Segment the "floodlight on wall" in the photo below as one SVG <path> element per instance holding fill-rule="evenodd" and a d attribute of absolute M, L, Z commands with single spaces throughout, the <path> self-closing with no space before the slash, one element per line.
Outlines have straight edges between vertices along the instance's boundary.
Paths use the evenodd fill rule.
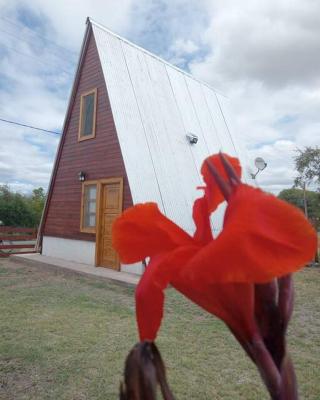
<path fill-rule="evenodd" d="M 86 175 L 83 171 L 80 171 L 78 174 L 78 180 L 81 182 L 85 181 Z"/>
<path fill-rule="evenodd" d="M 189 131 L 186 135 L 186 137 L 190 144 L 196 144 L 198 141 L 198 137 L 194 134 L 190 132 Z"/>
<path fill-rule="evenodd" d="M 254 162 L 255 165 L 257 169 L 257 172 L 255 174 L 251 173 L 251 178 L 254 180 L 259 172 L 264 170 L 267 166 L 267 164 L 262 157 L 257 157 Z"/>

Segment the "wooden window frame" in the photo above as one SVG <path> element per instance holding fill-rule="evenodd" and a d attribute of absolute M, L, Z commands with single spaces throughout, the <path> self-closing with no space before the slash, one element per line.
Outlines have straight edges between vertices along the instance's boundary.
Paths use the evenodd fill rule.
<path fill-rule="evenodd" d="M 92 181 L 88 181 L 82 182 L 81 206 L 80 213 L 80 232 L 88 233 L 92 233 L 94 234 L 96 233 L 97 223 L 97 219 L 99 203 L 100 189 L 99 181 L 97 180 L 90 180 Z M 85 227 L 83 226 L 84 222 L 84 217 L 85 197 L 85 190 L 86 186 L 90 186 L 95 184 L 96 188 L 96 226 L 94 227 Z"/>
<path fill-rule="evenodd" d="M 96 122 L 97 102 L 97 88 L 94 88 L 82 94 L 81 93 L 80 104 L 80 116 L 79 121 L 78 138 L 78 142 L 90 139 L 95 138 L 96 130 Z M 90 135 L 81 135 L 82 126 L 83 120 L 83 111 L 84 97 L 90 95 L 90 94 L 94 94 L 94 102 L 93 121 L 92 134 Z"/>

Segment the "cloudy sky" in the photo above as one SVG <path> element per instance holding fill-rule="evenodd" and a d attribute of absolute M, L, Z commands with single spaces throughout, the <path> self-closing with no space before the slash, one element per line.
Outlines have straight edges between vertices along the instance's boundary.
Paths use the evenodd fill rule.
<path fill-rule="evenodd" d="M 259 185 L 274 193 L 291 186 L 295 175 L 292 158 L 295 154 L 295 149 L 320 144 L 320 2 L 316 0 L 172 0 L 27 0 L 0 0 L 0 117 L 60 133 L 62 126 L 77 60 L 85 27 L 85 18 L 89 16 L 123 36 L 188 71 L 223 92 L 232 100 L 234 128 L 243 139 L 250 159 L 261 156 L 267 161 L 268 167 L 259 177 Z M 0 184 L 8 183 L 13 189 L 26 192 L 40 186 L 47 187 L 60 134 L 42 132 L 0 122 Z"/>

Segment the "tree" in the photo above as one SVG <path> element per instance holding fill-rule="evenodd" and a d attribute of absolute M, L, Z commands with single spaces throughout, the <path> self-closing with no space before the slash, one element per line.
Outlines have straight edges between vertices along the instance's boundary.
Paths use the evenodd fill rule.
<path fill-rule="evenodd" d="M 303 149 L 297 149 L 298 155 L 294 157 L 295 164 L 295 168 L 299 174 L 295 181 L 295 187 L 303 188 L 308 186 L 312 183 L 314 183 L 319 191 L 320 189 L 320 148 L 316 146 L 317 147 L 306 147 L 302 150 Z"/>
<path fill-rule="evenodd" d="M 278 196 L 279 198 L 288 202 L 294 205 L 304 211 L 305 204 L 307 208 L 307 213 L 308 217 L 313 224 L 317 228 L 315 229 L 320 229 L 320 193 L 313 191 L 307 191 L 295 188 L 290 189 L 286 189 L 281 191 Z"/>
<path fill-rule="evenodd" d="M 41 187 L 38 188 L 33 190 L 30 202 L 31 207 L 35 214 L 36 221 L 38 221 L 38 225 L 39 224 L 44 206 L 46 198 L 45 190 Z"/>
<path fill-rule="evenodd" d="M 0 185 L 0 221 L 5 225 L 9 226 L 32 227 L 37 227 L 39 224 L 45 199 L 45 194 L 43 188 L 35 189 L 31 195 L 24 195 L 12 191 L 8 185 Z"/>

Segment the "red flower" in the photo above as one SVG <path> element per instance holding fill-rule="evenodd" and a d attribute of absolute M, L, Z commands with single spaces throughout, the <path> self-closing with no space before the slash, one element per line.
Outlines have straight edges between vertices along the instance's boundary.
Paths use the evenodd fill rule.
<path fill-rule="evenodd" d="M 154 340 L 159 329 L 163 313 L 164 299 L 164 289 L 170 284 L 175 288 L 204 309 L 222 319 L 228 326 L 250 355 L 248 344 L 259 336 L 254 315 L 254 284 L 270 282 L 273 278 L 284 276 L 299 269 L 312 259 L 316 248 L 316 234 L 311 226 L 299 210 L 269 194 L 240 182 L 241 169 L 237 159 L 222 154 L 209 157 L 204 163 L 201 170 L 206 184 L 203 197 L 194 201 L 193 216 L 196 226 L 195 235 L 191 236 L 162 214 L 155 203 L 139 204 L 125 211 L 113 224 L 113 245 L 118 252 L 123 263 L 134 263 L 150 257 L 150 262 L 136 290 L 136 309 L 138 326 L 141 340 Z M 224 221 L 223 232 L 214 240 L 210 228 L 210 214 L 226 198 L 228 202 Z"/>

